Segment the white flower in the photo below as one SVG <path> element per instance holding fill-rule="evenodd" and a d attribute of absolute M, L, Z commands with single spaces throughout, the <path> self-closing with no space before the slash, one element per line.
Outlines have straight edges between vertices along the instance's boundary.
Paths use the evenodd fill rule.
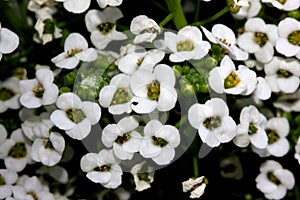
<path fill-rule="evenodd" d="M 144 128 L 144 138 L 141 144 L 140 149 L 140 153 L 143 157 L 147 158 L 151 158 L 153 161 L 159 165 L 164 165 L 168 164 L 172 161 L 175 156 L 175 148 L 179 145 L 180 141 L 180 135 L 178 130 L 174 126 L 168 125 L 164 125 L 159 121 L 154 119 L 148 122 Z"/>
<path fill-rule="evenodd" d="M 247 60 L 248 58 L 248 53 L 242 50 L 238 47 L 236 45 L 236 38 L 234 32 L 228 27 L 222 24 L 215 24 L 212 28 L 212 32 L 208 31 L 205 27 L 201 26 L 202 29 L 206 37 L 213 43 L 220 45 L 223 49 L 227 50 L 228 53 L 231 58 L 235 60 Z"/>
<path fill-rule="evenodd" d="M 280 0 L 282 1 L 276 0 L 262 0 L 263 3 L 268 3 L 272 4 L 272 5 L 280 10 L 287 11 L 291 11 L 299 9 L 300 5 L 300 1 L 298 0 Z"/>
<path fill-rule="evenodd" d="M 51 60 L 56 66 L 60 68 L 73 69 L 78 65 L 80 61 L 89 62 L 93 61 L 97 59 L 97 51 L 93 48 L 88 48 L 88 43 L 84 37 L 81 34 L 77 33 L 71 33 L 66 39 L 64 45 L 64 52 L 58 55 L 51 59 Z"/>
<path fill-rule="evenodd" d="M 294 148 L 295 151 L 294 156 L 297 161 L 298 161 L 298 162 L 300 166 L 300 138 L 299 136 L 296 144 Z"/>
<path fill-rule="evenodd" d="M 10 196 L 11 196 L 12 192 L 12 185 L 15 184 L 18 178 L 18 174 L 14 171 L 9 169 L 0 169 L 0 199 L 4 199 Z"/>
<path fill-rule="evenodd" d="M 91 130 L 91 126 L 95 124 L 99 121 L 101 114 L 101 110 L 100 106 L 96 103 L 88 101 L 82 101 L 75 93 L 67 92 L 69 93 L 64 93 L 59 96 L 56 102 L 58 109 L 51 114 L 50 118 L 54 125 L 61 129 L 65 131 L 67 135 L 74 139 L 81 140 L 89 134 Z"/>
<path fill-rule="evenodd" d="M 130 113 L 132 110 L 131 106 L 132 92 L 130 88 L 130 76 L 125 74 L 116 74 L 111 80 L 109 84 L 109 85 L 104 86 L 100 91 L 99 96 L 99 103 L 102 107 L 107 108 L 108 108 L 108 111 L 112 114 L 117 114 Z"/>
<path fill-rule="evenodd" d="M 36 78 L 34 79 L 26 80 L 22 80 L 19 82 L 21 95 L 20 98 L 20 103 L 24 106 L 28 108 L 37 108 L 42 106 L 43 105 L 48 105 L 53 104 L 56 102 L 58 95 L 59 91 L 57 86 L 53 83 L 54 79 L 54 75 L 52 71 L 48 69 L 38 69 L 36 72 Z"/>
<path fill-rule="evenodd" d="M 245 32 L 240 35 L 239 36 L 237 42 L 240 48 L 241 48 L 249 53 L 254 54 L 255 58 L 259 61 L 263 63 L 267 63 L 268 62 L 273 58 L 274 52 L 274 48 L 276 40 L 279 38 L 277 31 L 277 26 L 272 24 L 265 24 L 265 22 L 260 18 L 251 18 L 246 21 L 245 26 Z"/>
<path fill-rule="evenodd" d="M 182 182 L 183 193 L 184 192 L 190 192 L 190 196 L 189 197 L 193 199 L 196 198 L 198 198 L 202 196 L 206 187 L 206 178 L 203 176 L 195 178 L 190 178 L 186 181 Z"/>
<path fill-rule="evenodd" d="M 112 150 L 102 149 L 98 154 L 94 153 L 89 153 L 85 155 L 81 158 L 80 165 L 81 169 L 85 172 L 87 172 L 86 176 L 92 181 L 96 183 L 99 183 L 105 187 L 114 189 L 118 187 L 122 182 L 122 175 L 123 173 L 121 168 L 119 165 L 120 161 L 114 155 Z"/>
<path fill-rule="evenodd" d="M 236 19 L 241 20 L 245 18 L 249 19 L 258 15 L 262 7 L 261 1 L 259 0 L 248 0 L 248 2 L 249 6 L 244 6 L 240 7 L 239 11 L 236 13 L 232 13 L 232 16 Z"/>
<path fill-rule="evenodd" d="M 0 143 L 0 158 L 1 160 L 2 158 L 7 169 L 15 170 L 13 171 L 19 172 L 23 170 L 26 166 L 27 164 L 31 162 L 30 152 L 31 150 L 31 142 L 26 138 L 24 134 L 20 128 L 18 128 L 11 133 L 10 138 L 9 138 L 2 142 L 4 143 Z"/>
<path fill-rule="evenodd" d="M 122 4 L 123 0 L 97 0 L 98 4 L 101 8 L 105 8 L 105 7 L 109 6 L 113 7 L 118 6 Z"/>
<path fill-rule="evenodd" d="M 271 155 L 277 157 L 282 157 L 287 154 L 290 148 L 289 142 L 286 137 L 289 133 L 290 129 L 289 123 L 287 119 L 283 117 L 271 117 L 267 122 L 265 128 L 268 138 L 268 144 L 266 148 L 264 149 L 254 149 L 254 151 L 260 155 L 262 157 L 266 157 Z"/>
<path fill-rule="evenodd" d="M 54 0 L 57 2 L 63 2 L 63 5 L 65 9 L 69 12 L 75 13 L 77 14 L 85 12 L 89 7 L 91 2 L 91 0 Z"/>
<path fill-rule="evenodd" d="M 40 199 L 55 200 L 55 199 L 53 194 L 49 192 L 49 188 L 47 185 L 43 185 L 39 179 L 35 176 L 31 176 L 33 177 L 25 177 L 25 179 L 23 183 L 21 185 L 20 183 L 14 186 L 13 187 L 13 197 L 16 199 Z"/>
<path fill-rule="evenodd" d="M 10 30 L 6 28 L 1 27 L 1 22 L 0 25 L 0 62 L 2 58 L 2 54 L 8 54 L 13 52 L 19 45 L 19 38 L 17 34 L 16 34 Z"/>
<path fill-rule="evenodd" d="M 291 93 L 295 92 L 298 88 L 300 83 L 300 64 L 299 60 L 292 58 L 283 58 L 276 56 L 269 62 L 270 63 L 265 64 L 264 70 L 266 74 L 265 78 L 273 92 L 277 92 Z"/>
<path fill-rule="evenodd" d="M 237 71 L 235 68 L 234 62 L 231 60 L 229 56 L 225 55 L 221 61 L 220 66 L 218 67 L 213 68 L 209 73 L 209 79 L 208 77 L 209 86 L 216 92 L 220 94 L 223 93 L 231 94 L 238 95 L 236 94 L 248 95 L 252 93 L 255 89 L 256 88 L 257 80 L 256 73 L 247 67 L 243 65 L 239 65 Z"/>
<path fill-rule="evenodd" d="M 134 178 L 135 187 L 136 185 L 135 190 L 140 191 L 138 192 L 145 190 L 149 188 L 151 188 L 151 184 L 154 180 L 154 172 L 152 167 L 148 166 L 145 172 L 143 169 L 146 163 L 145 161 L 142 162 L 133 166 L 130 172 L 133 176 Z"/>
<path fill-rule="evenodd" d="M 34 141 L 32 145 L 30 154 L 33 160 L 37 162 L 43 162 L 41 163 L 47 166 L 53 166 L 59 162 L 61 160 L 63 152 L 65 148 L 65 141 L 63 137 L 59 133 L 51 131 L 51 129 L 53 126 L 52 122 L 50 120 L 46 120 L 49 122 L 41 122 L 37 124 L 33 127 L 33 131 L 37 137 Z"/>
<path fill-rule="evenodd" d="M 63 31 L 59 28 L 58 28 L 51 18 L 49 18 L 42 20 L 43 19 L 38 19 L 34 27 L 37 31 L 38 33 L 37 37 L 33 38 L 38 42 L 42 42 L 40 43 L 45 44 L 52 41 L 54 39 L 62 37 L 61 31 Z"/>
<path fill-rule="evenodd" d="M 164 37 L 164 42 L 165 44 L 172 53 L 171 53 L 169 58 L 171 62 L 181 62 L 185 60 L 200 59 L 207 55 L 209 50 L 211 46 L 209 42 L 205 41 L 202 40 L 202 34 L 198 28 L 194 26 L 186 26 L 179 30 L 177 34 L 176 34 L 172 32 L 165 32 Z"/>
<path fill-rule="evenodd" d="M 168 111 L 174 108 L 175 104 L 177 100 L 177 93 L 174 87 L 176 80 L 174 72 L 172 68 L 164 64 L 160 64 L 155 67 L 153 72 L 148 70 L 140 69 L 135 72 L 132 76 L 130 82 L 130 86 L 135 97 L 133 97 L 132 102 L 135 102 L 132 104 L 132 108 L 136 113 L 142 114 L 149 113 L 156 109 L 160 111 Z"/>
<path fill-rule="evenodd" d="M 299 60 L 300 58 L 300 41 L 299 37 L 300 33 L 300 22 L 293 18 L 287 17 L 281 21 L 279 22 L 278 27 L 279 38 L 276 42 L 276 43 L 275 47 L 278 52 L 288 57 L 296 56 Z"/>
<path fill-rule="evenodd" d="M 141 69 L 152 71 L 155 65 L 161 61 L 164 57 L 165 56 L 165 52 L 161 50 L 157 49 L 152 49 L 148 51 L 145 50 L 147 49 L 142 48 L 141 50 L 140 48 L 135 51 L 127 54 L 121 58 L 118 62 L 118 69 L 122 72 L 126 74 L 133 74 L 136 70 Z"/>
<path fill-rule="evenodd" d="M 130 30 L 135 36 L 134 40 L 133 41 L 135 44 L 145 42 L 151 42 L 156 38 L 157 34 L 161 32 L 161 30 L 157 23 L 152 19 L 147 17 L 146 15 L 139 15 L 135 17 L 134 17 L 130 25 Z"/>
<path fill-rule="evenodd" d="M 8 109 L 19 109 L 21 106 L 19 102 L 19 96 L 20 98 L 19 89 L 19 82 L 20 80 L 16 77 L 10 77 L 1 82 L 0 80 L 0 113 L 2 113 L 6 111 Z"/>
<path fill-rule="evenodd" d="M 242 147 L 247 147 L 250 143 L 254 146 L 261 149 L 266 148 L 268 144 L 268 137 L 265 128 L 267 120 L 265 116 L 259 112 L 257 108 L 252 105 L 250 105 L 243 108 L 240 114 L 240 124 L 238 124 L 237 129 L 237 134 L 233 140 L 233 141 L 237 146 Z"/>
<path fill-rule="evenodd" d="M 293 188 L 295 184 L 295 180 L 294 176 L 289 170 L 285 169 L 277 162 L 273 160 L 267 160 L 267 161 L 263 163 L 260 167 L 260 174 L 256 177 L 255 182 L 256 180 L 256 186 L 260 191 L 264 193 L 265 197 L 268 199 L 276 199 L 276 200 L 284 198 L 288 190 Z"/>
<path fill-rule="evenodd" d="M 122 118 L 117 124 L 109 124 L 103 129 L 102 134 L 102 141 L 105 146 L 109 148 L 113 147 L 114 154 L 120 159 L 123 160 L 130 160 L 133 158 L 134 154 L 135 153 L 139 151 L 140 145 L 142 138 L 141 134 L 135 130 L 139 125 L 138 121 L 133 117 L 131 116 L 130 116 Z"/>
<path fill-rule="evenodd" d="M 121 18 L 123 17 L 123 15 L 120 9 L 115 7 L 108 7 L 101 11 L 97 10 L 93 9 L 94 10 L 89 10 L 85 16 L 85 22 L 87 29 L 91 34 L 90 36 L 91 40 L 91 41 L 95 47 L 99 49 L 103 49 L 112 41 L 123 40 L 128 38 L 125 34 L 120 32 L 116 30 L 116 21 Z"/>
<path fill-rule="evenodd" d="M 229 116 L 229 110 L 224 100 L 217 98 L 213 98 L 202 104 L 196 103 L 191 106 L 188 111 L 188 119 L 191 126 L 198 130 L 199 135 L 202 141 L 211 147 L 216 147 L 223 143 L 229 142 L 233 139 L 236 134 L 236 124 L 234 120 Z"/>

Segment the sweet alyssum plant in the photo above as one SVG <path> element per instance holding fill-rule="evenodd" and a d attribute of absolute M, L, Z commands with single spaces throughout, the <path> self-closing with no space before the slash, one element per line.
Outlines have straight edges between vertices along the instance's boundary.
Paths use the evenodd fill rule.
<path fill-rule="evenodd" d="M 114 0 L 1 0 L 0 5 L 0 64 L 1 70 L 0 93 L 0 199 L 13 200 L 33 199 L 37 200 L 66 199 L 187 199 L 191 198 L 214 199 L 299 199 L 300 125 L 299 79 L 300 75 L 300 0 L 204 0 L 127 1 Z"/>

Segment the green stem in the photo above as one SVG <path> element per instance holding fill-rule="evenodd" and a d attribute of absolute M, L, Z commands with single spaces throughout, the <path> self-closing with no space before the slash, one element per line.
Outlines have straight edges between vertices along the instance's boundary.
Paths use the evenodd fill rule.
<path fill-rule="evenodd" d="M 175 126 L 177 128 L 179 128 L 182 124 L 186 122 L 187 118 L 188 118 L 187 115 L 185 115 L 180 119 L 181 120 L 177 122 Z"/>
<path fill-rule="evenodd" d="M 166 24 L 171 20 L 173 19 L 173 15 L 171 12 L 166 18 L 162 20 L 159 24 L 160 27 L 163 28 L 165 24 Z"/>
<path fill-rule="evenodd" d="M 199 157 L 195 156 L 193 158 L 193 163 L 194 177 L 199 177 L 198 164 L 198 158 Z"/>
<path fill-rule="evenodd" d="M 197 1 L 196 4 L 195 12 L 194 21 L 197 21 L 199 19 L 200 13 L 200 2 L 202 1 Z"/>
<path fill-rule="evenodd" d="M 186 26 L 187 25 L 187 21 L 184 15 L 181 4 L 181 0 L 165 0 L 166 3 L 168 7 L 169 13 L 173 15 L 173 18 L 172 18 L 176 28 L 178 30 Z"/>
<path fill-rule="evenodd" d="M 230 11 L 229 8 L 230 7 L 225 6 L 227 7 L 225 7 L 220 11 L 214 15 L 204 20 L 190 24 L 196 26 L 201 26 L 211 22 L 217 19 L 225 14 Z"/>

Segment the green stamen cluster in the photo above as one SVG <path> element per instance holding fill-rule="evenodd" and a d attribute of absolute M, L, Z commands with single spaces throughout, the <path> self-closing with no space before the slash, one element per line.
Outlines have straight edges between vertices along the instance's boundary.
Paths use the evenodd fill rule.
<path fill-rule="evenodd" d="M 48 138 L 46 141 L 45 139 L 43 143 L 45 148 L 48 149 L 54 149 L 54 147 L 52 143 Z"/>
<path fill-rule="evenodd" d="M 84 50 L 82 49 L 73 49 L 69 51 L 67 51 L 67 56 L 66 54 L 65 58 L 69 58 L 74 56 L 76 54 Z"/>
<path fill-rule="evenodd" d="M 241 81 L 236 72 L 233 72 L 229 75 L 228 75 L 224 81 L 224 88 L 229 89 L 227 88 L 232 88 L 236 86 Z"/>
<path fill-rule="evenodd" d="M 79 123 L 80 122 L 84 119 L 86 118 L 86 117 L 82 110 L 73 108 L 69 108 L 71 109 L 66 110 L 67 117 L 72 121 L 75 123 Z"/>
<path fill-rule="evenodd" d="M 151 182 L 149 181 L 151 181 L 149 177 L 149 173 L 148 172 L 144 172 L 142 173 L 138 173 L 137 175 L 140 181 L 141 180 L 145 181 L 149 183 Z"/>
<path fill-rule="evenodd" d="M 11 98 L 15 95 L 14 91 L 13 91 L 10 89 L 3 87 L 1 87 L 0 90 L 0 99 L 1 101 L 5 101 Z"/>
<path fill-rule="evenodd" d="M 177 51 L 192 51 L 194 48 L 194 43 L 191 41 L 187 39 L 183 40 L 182 40 L 177 43 Z"/>
<path fill-rule="evenodd" d="M 283 69 L 280 69 L 276 72 L 279 78 L 288 78 L 294 75 L 292 73 L 288 71 Z"/>
<path fill-rule="evenodd" d="M 203 123 L 203 124 L 207 129 L 212 130 L 216 129 L 217 128 L 221 125 L 221 122 L 222 120 L 220 116 L 214 116 L 210 117 L 207 117 Z"/>
<path fill-rule="evenodd" d="M 40 83 L 38 83 L 37 87 L 34 88 L 33 91 L 32 91 L 37 98 L 42 98 L 44 93 L 44 89 L 42 84 Z"/>
<path fill-rule="evenodd" d="M 255 134 L 258 130 L 258 128 L 252 123 L 250 123 L 249 126 L 248 130 L 248 134 L 251 135 Z"/>
<path fill-rule="evenodd" d="M 259 32 L 254 32 L 254 42 L 256 43 L 261 47 L 263 47 L 268 41 L 268 37 L 265 33 Z"/>
<path fill-rule="evenodd" d="M 4 177 L 0 174 L 0 186 L 6 185 L 6 182 Z"/>
<path fill-rule="evenodd" d="M 102 166 L 95 168 L 94 171 L 107 172 L 109 172 L 111 168 L 109 165 L 102 165 Z"/>
<path fill-rule="evenodd" d="M 153 80 L 152 83 L 148 84 L 147 87 L 148 93 L 147 91 L 147 96 L 148 96 L 150 100 L 155 100 L 157 101 L 159 97 L 160 93 L 160 84 L 157 80 Z"/>
<path fill-rule="evenodd" d="M 268 138 L 268 144 L 272 144 L 276 142 L 280 137 L 279 136 L 275 130 L 269 129 L 268 128 L 264 131 L 266 131 Z"/>
<path fill-rule="evenodd" d="M 273 172 L 268 172 L 267 175 L 268 179 L 272 182 L 277 185 L 280 185 L 281 183 L 281 181 L 275 176 Z"/>
<path fill-rule="evenodd" d="M 11 147 L 9 151 L 8 156 L 14 158 L 24 158 L 27 154 L 25 143 L 21 142 L 17 142 L 13 147 Z"/>
<path fill-rule="evenodd" d="M 288 36 L 287 38 L 290 43 L 294 45 L 300 46 L 300 30 L 296 30 L 298 31 L 291 32 Z"/>
<path fill-rule="evenodd" d="M 154 145 L 161 147 L 162 147 L 166 146 L 169 142 L 165 140 L 162 138 L 154 136 L 152 136 L 152 140 Z"/>
<path fill-rule="evenodd" d="M 46 34 L 53 34 L 55 30 L 55 26 L 54 22 L 50 19 L 46 19 L 45 21 L 44 19 L 44 29 L 43 33 Z"/>
<path fill-rule="evenodd" d="M 115 141 L 117 144 L 123 144 L 128 141 L 131 137 L 128 133 L 126 133 L 122 134 L 120 137 L 119 135 Z"/>
<path fill-rule="evenodd" d="M 131 97 L 129 91 L 129 89 L 127 88 L 118 88 L 113 97 L 111 103 L 113 105 L 126 103 L 130 101 Z"/>
<path fill-rule="evenodd" d="M 108 34 L 107 33 L 111 32 L 113 28 L 115 25 L 114 23 L 109 22 L 105 22 L 100 24 L 97 26 L 97 29 L 104 35 Z"/>

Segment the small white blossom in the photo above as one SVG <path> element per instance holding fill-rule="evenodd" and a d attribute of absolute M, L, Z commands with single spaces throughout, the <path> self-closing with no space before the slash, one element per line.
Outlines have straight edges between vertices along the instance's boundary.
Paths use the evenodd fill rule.
<path fill-rule="evenodd" d="M 170 163 L 174 159 L 175 155 L 175 148 L 179 145 L 180 141 L 180 135 L 178 129 L 173 126 L 169 125 L 164 125 L 159 121 L 154 119 L 148 122 L 144 128 L 144 137 L 140 147 L 140 153 L 143 157 L 147 158 L 151 158 L 153 161 L 159 165 L 165 165 Z"/>
<path fill-rule="evenodd" d="M 15 184 L 18 178 L 18 174 L 14 171 L 9 169 L 0 169 L 0 199 L 4 199 L 10 196 L 11 196 L 12 192 L 12 185 Z"/>
<path fill-rule="evenodd" d="M 264 193 L 264 196 L 268 199 L 273 199 L 277 200 L 282 199 L 286 196 L 287 190 L 289 190 L 293 188 L 295 184 L 295 180 L 294 176 L 288 169 L 284 169 L 281 165 L 281 164 L 276 161 L 272 160 L 267 160 L 267 161 L 263 163 L 260 167 L 260 174 L 256 177 L 255 182 L 256 180 L 256 186 L 260 191 Z"/>
<path fill-rule="evenodd" d="M 122 118 L 117 124 L 109 124 L 103 129 L 102 134 L 102 141 L 105 146 L 109 148 L 113 147 L 114 154 L 120 159 L 123 160 L 129 160 L 133 158 L 134 154 L 135 153 L 139 151 L 140 146 L 142 139 L 142 137 L 140 133 L 135 130 L 139 125 L 138 121 L 132 116 Z"/>
<path fill-rule="evenodd" d="M 123 33 L 116 30 L 116 24 L 117 20 L 123 17 L 123 15 L 120 9 L 115 7 L 108 7 L 103 10 L 104 11 L 94 10 L 96 9 L 89 10 L 85 16 L 85 22 L 87 29 L 91 34 L 90 37 L 91 41 L 96 48 L 101 50 L 103 49 L 112 41 L 124 40 L 128 37 Z"/>
<path fill-rule="evenodd" d="M 197 60 L 202 58 L 206 55 L 207 55 L 209 50 L 211 46 L 209 42 L 205 41 L 202 40 L 202 34 L 198 27 L 192 26 L 186 26 L 179 30 L 177 34 L 170 32 L 169 31 L 164 33 L 164 42 L 166 46 L 171 52 L 169 58 L 171 62 L 181 62 L 185 60 L 193 60 L 193 59 Z"/>
<path fill-rule="evenodd" d="M 300 33 L 300 22 L 293 18 L 287 17 L 285 18 L 279 22 L 278 27 L 279 38 L 276 42 L 275 49 L 276 47 L 277 52 L 278 52 L 288 57 L 296 56 L 299 60 L 300 58 L 300 41 L 299 37 Z"/>
<path fill-rule="evenodd" d="M 221 143 L 225 143 L 231 141 L 235 137 L 236 133 L 236 124 L 234 120 L 229 115 L 229 111 L 228 107 L 225 102 L 225 101 L 219 98 L 213 98 L 202 104 L 196 103 L 191 106 L 188 111 L 188 119 L 191 126 L 198 130 L 199 135 L 202 141 L 211 147 L 218 147 Z"/>
<path fill-rule="evenodd" d="M 20 103 L 24 106 L 28 108 L 37 108 L 42 106 L 43 105 L 48 105 L 53 104 L 56 102 L 58 95 L 59 91 L 57 85 L 53 83 L 54 79 L 54 75 L 52 71 L 48 69 L 38 69 L 36 72 L 36 78 L 27 80 L 22 80 L 19 82 L 21 95 L 20 98 Z"/>
<path fill-rule="evenodd" d="M 98 4 L 101 8 L 106 8 L 108 6 L 114 7 L 118 6 L 122 4 L 123 0 L 97 0 Z"/>
<path fill-rule="evenodd" d="M 81 158 L 80 165 L 81 169 L 85 172 L 87 172 L 86 177 L 95 183 L 99 183 L 105 187 L 108 188 L 114 189 L 118 187 L 122 182 L 122 175 L 123 173 L 121 168 L 119 165 L 120 161 L 114 155 L 112 150 L 102 149 L 98 154 L 94 153 L 89 153 L 85 155 Z"/>
<path fill-rule="evenodd" d="M 231 94 L 238 95 L 236 94 L 248 95 L 252 93 L 255 89 L 256 88 L 257 80 L 256 74 L 254 71 L 243 65 L 239 65 L 237 70 L 235 69 L 235 65 L 233 61 L 231 60 L 229 56 L 226 55 L 221 61 L 220 66 L 218 67 L 213 68 L 209 73 L 209 79 L 208 77 L 209 86 L 216 92 L 220 94 L 223 93 Z"/>
<path fill-rule="evenodd" d="M 198 198 L 202 196 L 205 190 L 207 184 L 206 182 L 206 178 L 203 176 L 195 178 L 190 178 L 186 181 L 182 182 L 183 193 L 184 192 L 190 192 L 190 196 L 189 197 L 193 199 L 196 198 Z"/>
<path fill-rule="evenodd" d="M 16 77 L 9 77 L 2 82 L 1 80 L 0 83 L 0 113 L 2 113 L 9 109 L 18 109 L 22 106 L 21 105 L 19 101 L 20 96 L 19 87 L 19 82 L 20 80 Z"/>
<path fill-rule="evenodd" d="M 81 140 L 89 134 L 91 130 L 91 126 L 95 124 L 99 121 L 101 114 L 101 108 L 97 103 L 88 101 L 82 101 L 75 93 L 67 92 L 69 93 L 64 93 L 59 96 L 56 102 L 58 109 L 51 114 L 50 118 L 54 125 L 61 129 L 65 131 L 67 135 L 74 139 Z"/>
<path fill-rule="evenodd" d="M 145 161 L 142 162 L 133 166 L 130 172 L 133 176 L 134 178 L 135 187 L 136 185 L 135 190 L 140 191 L 147 190 L 145 189 L 151 188 L 151 184 L 154 180 L 154 172 L 152 167 L 148 166 L 145 172 L 143 169 L 146 163 Z"/>
<path fill-rule="evenodd" d="M 298 0 L 262 0 L 262 3 L 268 3 L 272 4 L 272 5 L 280 10 L 287 11 L 291 11 L 299 9 L 300 5 L 300 1 Z"/>
<path fill-rule="evenodd" d="M 236 46 L 237 41 L 234 32 L 230 28 L 222 24 L 215 24 L 212 28 L 211 32 L 206 29 L 205 27 L 201 26 L 202 29 L 205 35 L 208 39 L 210 41 L 215 44 L 219 45 L 227 51 L 229 56 L 233 59 L 236 60 L 247 60 L 249 55 L 247 55 L 249 54 Z"/>
<path fill-rule="evenodd" d="M 265 78 L 269 85 L 272 91 L 278 93 L 278 92 L 291 93 L 295 92 L 298 88 L 300 83 L 300 64 L 299 60 L 292 58 L 284 58 L 276 56 L 269 62 L 270 63 L 265 64 L 264 70 L 266 74 Z"/>
<path fill-rule="evenodd" d="M 240 7 L 239 11 L 236 13 L 232 13 L 232 16 L 236 19 L 241 20 L 245 18 L 249 19 L 254 17 L 258 15 L 262 7 L 262 4 L 260 0 L 247 0 L 249 5 L 250 6 L 244 6 Z"/>
<path fill-rule="evenodd" d="M 96 60 L 98 55 L 97 56 L 97 51 L 93 48 L 88 48 L 88 43 L 84 37 L 81 34 L 77 33 L 71 33 L 66 39 L 64 45 L 64 52 L 58 55 L 51 59 L 51 60 L 56 66 L 60 68 L 73 69 L 78 65 L 80 61 L 89 62 Z"/>
<path fill-rule="evenodd" d="M 38 19 L 34 27 L 37 31 L 38 33 L 39 34 L 35 35 L 34 40 L 43 44 L 45 44 L 52 41 L 54 39 L 62 37 L 61 31 L 63 31 L 59 28 L 58 28 L 51 18 L 49 18 L 42 20 L 43 19 Z"/>
<path fill-rule="evenodd" d="M 135 36 L 134 40 L 133 41 L 135 44 L 145 42 L 151 42 L 156 38 L 157 34 L 161 32 L 161 30 L 157 23 L 152 19 L 147 17 L 146 15 L 139 15 L 132 19 L 130 26 L 130 30 Z"/>
<path fill-rule="evenodd" d="M 85 12 L 89 7 L 91 2 L 91 0 L 54 0 L 57 2 L 63 2 L 63 5 L 65 9 L 69 12 L 71 12 L 77 14 Z"/>
<path fill-rule="evenodd" d="M 0 25 L 0 62 L 3 54 L 7 54 L 11 53 L 15 50 L 16 50 L 19 45 L 19 39 L 18 35 L 13 32 L 7 28 L 1 27 L 1 22 Z"/>

